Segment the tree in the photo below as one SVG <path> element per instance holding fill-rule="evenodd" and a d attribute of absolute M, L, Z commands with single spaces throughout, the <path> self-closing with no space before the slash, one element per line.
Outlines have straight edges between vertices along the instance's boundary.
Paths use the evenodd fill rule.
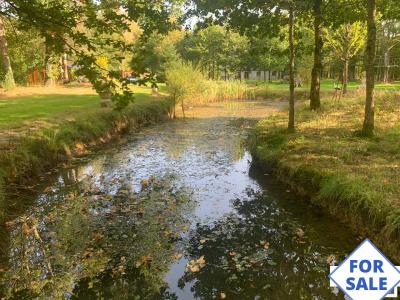
<path fill-rule="evenodd" d="M 289 7 L 289 68 L 290 86 L 289 109 L 289 114 L 288 129 L 291 133 L 295 131 L 295 96 L 294 92 L 295 88 L 294 69 L 295 65 L 295 60 L 294 37 L 294 9 L 291 4 Z"/>
<path fill-rule="evenodd" d="M 254 37 L 250 39 L 250 41 L 248 53 L 245 57 L 244 65 L 250 69 L 257 69 L 273 71 L 278 71 L 283 72 L 288 64 L 288 57 L 286 53 L 289 46 L 287 39 L 283 35 L 287 33 L 282 32 L 282 36 L 276 37 Z M 272 78 L 269 77 L 265 80 L 269 80 Z"/>
<path fill-rule="evenodd" d="M 398 45 L 400 44 L 400 23 L 396 20 L 386 20 L 381 23 L 380 38 L 380 44 L 382 51 L 383 56 L 384 68 L 383 82 L 387 83 L 389 82 L 391 63 L 390 64 L 392 50 Z"/>
<path fill-rule="evenodd" d="M 365 114 L 362 133 L 368 136 L 373 134 L 374 130 L 374 123 L 375 107 L 374 98 L 375 76 L 375 68 L 376 48 L 377 32 L 376 17 L 377 9 L 376 0 L 365 0 L 367 5 L 367 26 L 368 30 L 367 39 L 367 43 L 365 53 L 366 84 L 366 93 Z"/>
<path fill-rule="evenodd" d="M 2 64 L 4 69 L 5 75 L 3 85 L 6 90 L 10 90 L 14 88 L 15 86 L 15 82 L 12 68 L 8 50 L 8 43 L 7 43 L 5 27 L 4 22 L 4 17 L 0 16 L 0 51 L 2 59 Z"/>
<path fill-rule="evenodd" d="M 356 22 L 344 24 L 334 29 L 333 28 L 325 30 L 325 38 L 327 46 L 331 51 L 333 56 L 337 59 L 341 60 L 343 64 L 343 74 L 342 78 L 343 82 L 343 93 L 345 94 L 347 90 L 349 75 L 349 63 L 351 58 L 352 58 L 360 52 L 364 46 L 366 33 L 365 27 L 363 23 L 359 21 Z"/>
<path fill-rule="evenodd" d="M 179 30 L 174 30 L 165 35 L 154 33 L 148 37 L 144 36 L 141 36 L 134 45 L 131 66 L 134 71 L 140 73 L 149 73 L 154 76 L 157 76 L 158 80 L 163 81 L 165 80 L 165 70 L 169 63 L 180 60 L 180 56 L 177 50 L 178 43 L 183 39 L 184 32 Z"/>
<path fill-rule="evenodd" d="M 229 30 L 222 26 L 209 26 L 209 27 L 195 31 L 194 33 L 188 34 L 182 42 L 179 48 L 182 57 L 192 62 L 199 67 L 202 72 L 210 79 L 220 79 L 222 71 L 226 75 L 238 71 L 244 64 L 248 50 L 249 42 L 247 37 L 243 36 L 236 32 Z"/>
<path fill-rule="evenodd" d="M 108 1 L 104 0 L 98 1 L 91 0 L 87 1 L 70 1 L 58 0 L 48 1 L 34 0 L 30 1 L 20 0 L 6 0 L 0 7 L 0 13 L 5 17 L 18 19 L 19 30 L 35 29 L 46 41 L 46 46 L 54 51 L 54 55 L 60 57 L 64 52 L 75 58 L 75 64 L 79 66 L 79 72 L 87 77 L 97 91 L 101 91 L 105 89 L 111 89 L 114 94 L 113 100 L 125 102 L 129 95 L 129 91 L 119 72 L 111 71 L 107 76 L 103 76 L 100 68 L 96 63 L 96 56 L 102 48 L 106 46 L 114 49 L 114 60 L 122 61 L 121 52 L 127 51 L 126 44 L 115 38 L 116 35 L 121 35 L 128 30 L 131 21 L 137 22 L 147 35 L 154 31 L 165 32 L 171 28 L 173 21 L 170 16 L 173 11 L 176 1 L 157 0 L 153 1 L 144 1 L 124 0 Z"/>
<path fill-rule="evenodd" d="M 321 74 L 323 70 L 322 60 L 323 62 L 322 53 L 323 44 L 321 24 L 322 26 L 322 14 L 321 10 L 322 0 L 314 0 L 313 10 L 314 24 L 314 65 L 312 69 L 311 81 L 310 100 L 310 107 L 312 110 L 319 109 L 321 104 L 320 97 L 320 86 Z"/>
<path fill-rule="evenodd" d="M 192 64 L 181 61 L 177 61 L 172 63 L 168 66 L 166 71 L 167 89 L 171 97 L 172 101 L 173 112 L 171 113 L 171 117 L 174 118 L 176 117 L 175 110 L 176 105 L 179 104 L 181 105 L 183 115 L 185 118 L 185 101 L 198 95 L 201 93 L 203 80 L 204 79 L 200 71 L 193 67 Z"/>
<path fill-rule="evenodd" d="M 295 84 L 294 79 L 295 65 L 294 67 L 295 51 L 294 37 L 295 35 L 295 13 L 299 15 L 308 9 L 309 5 L 308 1 L 292 0 L 257 1 L 247 0 L 228 0 L 219 1 L 209 0 L 196 0 L 195 3 L 194 13 L 203 18 L 205 23 L 212 23 L 229 24 L 229 26 L 250 37 L 274 36 L 278 36 L 281 32 L 282 27 L 289 26 L 288 34 L 289 46 L 289 74 L 290 82 L 289 115 L 288 130 L 294 131 L 294 105 L 295 99 L 294 90 Z"/>
<path fill-rule="evenodd" d="M 29 76 L 33 71 L 40 71 L 44 69 L 45 55 L 45 41 L 35 29 L 25 30 L 19 30 L 18 20 L 8 18 L 6 23 L 4 24 L 6 29 L 6 38 L 8 46 L 8 52 L 16 85 L 27 85 Z M 5 77 L 5 73 L 1 72 L 0 79 L 1 77 L 3 81 Z"/>

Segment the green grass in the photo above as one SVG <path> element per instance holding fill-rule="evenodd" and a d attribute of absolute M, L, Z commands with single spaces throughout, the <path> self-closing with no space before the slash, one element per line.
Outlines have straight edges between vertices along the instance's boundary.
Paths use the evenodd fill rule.
<path fill-rule="evenodd" d="M 14 138 L 12 144 L 5 143 L 1 144 L 0 159 L 0 201 L 2 193 L 2 187 L 5 183 L 16 182 L 28 182 L 62 162 L 66 162 L 72 158 L 85 152 L 88 147 L 107 142 L 111 138 L 121 133 L 131 127 L 139 127 L 148 122 L 155 122 L 166 116 L 170 104 L 165 97 L 151 97 L 149 88 L 136 88 L 135 101 L 120 113 L 110 108 L 100 108 L 99 99 L 94 95 L 75 95 L 28 97 L 2 101 L 10 101 L 11 103 L 5 105 L 0 115 L 2 120 L 2 131 L 3 137 L 8 138 L 7 133 L 11 131 L 3 128 L 14 128 L 19 125 L 23 134 Z M 32 133 L 31 126 L 39 120 L 44 121 L 48 125 L 35 127 Z"/>
<path fill-rule="evenodd" d="M 278 81 L 267 82 L 261 81 L 247 81 L 247 84 L 254 87 L 258 87 L 260 89 L 265 89 L 266 86 L 269 91 L 279 92 L 278 91 L 284 92 L 288 92 L 289 88 L 289 83 Z M 376 85 L 376 89 L 381 91 L 388 90 L 392 91 L 394 90 L 400 91 L 400 82 L 388 83 L 390 84 L 378 83 Z M 326 92 L 334 90 L 335 81 L 333 80 L 326 79 L 321 81 L 321 91 Z M 355 90 L 360 87 L 361 83 L 359 82 L 348 82 L 348 90 Z M 298 91 L 306 91 L 308 92 L 310 88 L 309 85 L 304 85 L 301 87 L 295 89 Z"/>
<path fill-rule="evenodd" d="M 100 112 L 105 109 L 100 107 L 100 99 L 98 95 L 84 94 L 85 95 L 73 94 L 56 94 L 52 95 L 45 95 L 29 96 L 0 100 L 0 130 L 9 129 L 19 129 L 23 128 L 32 129 L 47 127 L 54 125 L 61 124 L 70 120 L 77 119 L 83 117 L 90 112 Z M 143 87 L 134 87 L 135 97 L 136 103 L 150 99 L 151 89 Z"/>
<path fill-rule="evenodd" d="M 400 240 L 400 104 L 400 93 L 388 92 L 377 92 L 376 135 L 372 138 L 360 138 L 357 131 L 362 127 L 364 105 L 362 98 L 344 98 L 340 104 L 334 104 L 328 99 L 324 99 L 322 111 L 316 112 L 309 111 L 306 102 L 298 107 L 296 115 L 297 127 L 296 133 L 290 134 L 286 132 L 287 120 L 287 112 L 281 112 L 258 123 L 250 140 L 251 149 L 254 155 L 263 165 L 271 167 L 283 178 L 311 197 L 314 203 L 327 207 L 347 221 L 351 222 L 360 233 L 367 233 L 372 237 L 394 257 L 400 260 L 400 252 L 397 245 Z"/>
<path fill-rule="evenodd" d="M 54 121 L 58 122 L 61 116 L 62 119 L 86 112 L 89 110 L 95 110 L 99 109 L 99 104 L 100 98 L 96 95 L 46 95 L 44 96 L 35 96 L 4 100 L 0 100 L 0 129 L 26 126 L 28 122 L 33 120 L 38 121 L 52 122 Z"/>

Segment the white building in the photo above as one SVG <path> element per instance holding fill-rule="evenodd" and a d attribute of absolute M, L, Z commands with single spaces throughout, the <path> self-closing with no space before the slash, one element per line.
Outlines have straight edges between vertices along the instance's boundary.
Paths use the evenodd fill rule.
<path fill-rule="evenodd" d="M 232 75 L 226 75 L 223 77 L 227 80 L 235 80 L 233 79 L 240 80 L 248 80 L 261 81 L 265 81 L 278 80 L 282 78 L 282 73 L 277 71 L 262 70 L 262 71 L 251 70 L 249 71 L 238 71 L 236 76 Z"/>

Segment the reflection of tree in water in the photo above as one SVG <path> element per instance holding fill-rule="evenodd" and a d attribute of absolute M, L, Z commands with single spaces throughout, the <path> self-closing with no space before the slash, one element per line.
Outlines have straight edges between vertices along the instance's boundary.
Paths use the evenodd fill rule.
<path fill-rule="evenodd" d="M 192 272 L 188 269 L 185 275 L 180 281 L 180 288 L 184 287 L 186 283 L 191 283 L 193 295 L 201 299 L 213 299 L 221 297 L 221 293 L 225 294 L 227 299 L 329 299 L 337 297 L 330 290 L 327 276 L 329 268 L 326 259 L 330 253 L 327 249 L 322 249 L 308 240 L 307 235 L 299 226 L 292 216 L 288 216 L 286 212 L 279 209 L 274 202 L 262 195 L 248 190 L 250 201 L 236 200 L 234 205 L 239 215 L 231 215 L 216 222 L 212 225 L 199 225 L 190 240 L 188 260 L 195 260 L 204 255 L 206 264 L 199 272 Z"/>
<path fill-rule="evenodd" d="M 10 226 L 11 244 L 9 248 L 8 266 L 0 278 L 0 295 L 22 299 L 36 297 L 60 298 L 65 297 L 80 298 L 109 298 L 128 299 L 135 295 L 143 299 L 159 298 L 174 299 L 174 296 L 163 292 L 163 277 L 174 257 L 176 242 L 186 228 L 186 220 L 183 213 L 190 207 L 186 191 L 174 188 L 171 184 L 174 178 L 168 177 L 161 180 L 152 179 L 143 183 L 143 190 L 138 193 L 131 192 L 123 182 L 114 182 L 119 186 L 117 195 L 106 194 L 95 188 L 85 190 L 77 197 L 66 198 L 53 207 L 39 208 L 29 215 L 22 216 Z"/>

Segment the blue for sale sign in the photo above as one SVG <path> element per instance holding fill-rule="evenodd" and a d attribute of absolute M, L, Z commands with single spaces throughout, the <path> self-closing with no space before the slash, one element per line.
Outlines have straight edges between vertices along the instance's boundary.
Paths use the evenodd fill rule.
<path fill-rule="evenodd" d="M 378 300 L 388 297 L 397 296 L 397 288 L 400 284 L 400 269 L 393 264 L 371 241 L 367 239 L 358 247 L 337 267 L 331 267 L 331 273 L 329 277 L 333 286 L 339 287 L 350 299 L 357 300 Z"/>

